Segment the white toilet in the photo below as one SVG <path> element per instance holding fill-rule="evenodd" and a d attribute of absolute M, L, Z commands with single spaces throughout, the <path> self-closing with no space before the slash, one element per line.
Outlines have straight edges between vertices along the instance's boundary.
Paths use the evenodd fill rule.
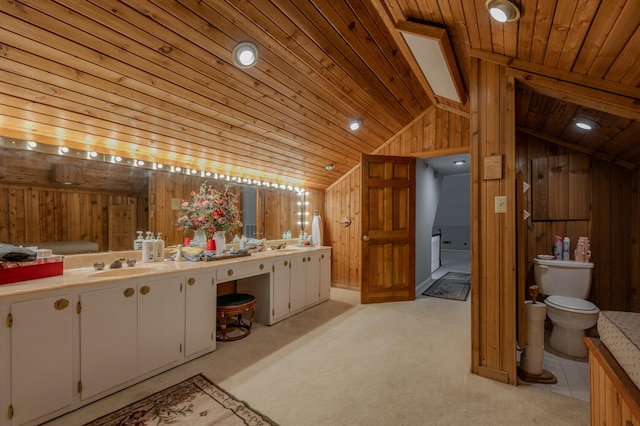
<path fill-rule="evenodd" d="M 544 300 L 547 307 L 547 314 L 553 325 L 552 331 L 549 343 L 553 349 L 563 354 L 574 357 L 583 358 L 588 357 L 588 351 L 583 339 L 585 335 L 585 330 L 595 325 L 600 311 L 598 307 L 586 300 L 589 294 L 592 278 L 593 263 L 556 260 L 546 260 L 535 258 L 534 263 L 534 273 L 535 281 L 539 288 L 540 293 L 549 296 Z"/>

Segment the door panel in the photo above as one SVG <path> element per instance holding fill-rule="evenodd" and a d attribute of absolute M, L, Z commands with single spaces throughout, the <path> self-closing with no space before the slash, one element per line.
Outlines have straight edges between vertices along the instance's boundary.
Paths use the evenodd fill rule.
<path fill-rule="evenodd" d="M 362 264 L 361 303 L 368 303 L 407 300 L 413 300 L 415 296 L 415 159 L 407 157 L 373 156 L 362 155 L 362 242 Z"/>

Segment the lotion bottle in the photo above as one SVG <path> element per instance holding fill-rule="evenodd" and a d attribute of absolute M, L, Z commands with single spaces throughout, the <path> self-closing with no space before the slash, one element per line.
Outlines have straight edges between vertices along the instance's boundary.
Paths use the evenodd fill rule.
<path fill-rule="evenodd" d="M 142 261 L 143 263 L 147 263 L 154 262 L 155 256 L 155 241 L 154 241 L 150 239 L 146 239 L 143 241 L 142 248 Z"/>
<path fill-rule="evenodd" d="M 136 239 L 134 241 L 134 250 L 142 250 L 142 245 L 144 241 L 143 235 L 143 231 L 136 231 L 138 235 Z"/>
<path fill-rule="evenodd" d="M 159 261 L 163 261 L 164 257 L 164 251 L 165 245 L 164 241 L 161 237 L 161 233 L 158 233 L 156 239 L 154 243 L 155 247 L 155 256 L 154 260 L 157 262 Z"/>
<path fill-rule="evenodd" d="M 562 260 L 570 260 L 570 241 L 569 237 L 564 237 L 563 242 Z"/>

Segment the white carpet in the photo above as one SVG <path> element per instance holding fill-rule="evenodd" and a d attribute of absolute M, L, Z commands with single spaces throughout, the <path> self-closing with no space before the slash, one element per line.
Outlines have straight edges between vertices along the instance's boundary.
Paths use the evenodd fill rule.
<path fill-rule="evenodd" d="M 511 386 L 470 374 L 470 303 L 432 298 L 420 298 L 415 301 L 368 305 L 356 304 L 360 294 L 332 288 L 333 299 L 271 327 L 258 325 L 248 338 L 234 342 L 219 343 L 215 352 L 109 397 L 51 423 L 55 425 L 77 424 L 88 421 L 129 402 L 136 400 L 201 372 L 211 380 L 281 425 L 531 425 L 589 425 L 589 403 L 529 386 Z"/>

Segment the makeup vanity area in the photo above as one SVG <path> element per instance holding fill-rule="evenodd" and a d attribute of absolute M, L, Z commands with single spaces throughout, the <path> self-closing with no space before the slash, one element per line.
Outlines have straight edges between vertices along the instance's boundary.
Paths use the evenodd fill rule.
<path fill-rule="evenodd" d="M 91 266 L 98 259 L 108 264 L 114 257 L 139 257 L 139 251 L 66 256 L 63 275 L 9 284 L 0 285 L 0 315 L 5 323 L 0 329 L 0 399 L 0 426 L 38 424 L 68 412 L 169 369 L 215 350 L 217 284 L 235 281 L 238 292 L 254 294 L 257 302 L 255 322 L 271 325 L 328 299 L 331 282 L 331 247 L 291 247 L 280 250 L 269 250 L 242 257 L 205 262 L 169 261 L 141 263 L 139 258 L 136 266 L 97 271 Z"/>

